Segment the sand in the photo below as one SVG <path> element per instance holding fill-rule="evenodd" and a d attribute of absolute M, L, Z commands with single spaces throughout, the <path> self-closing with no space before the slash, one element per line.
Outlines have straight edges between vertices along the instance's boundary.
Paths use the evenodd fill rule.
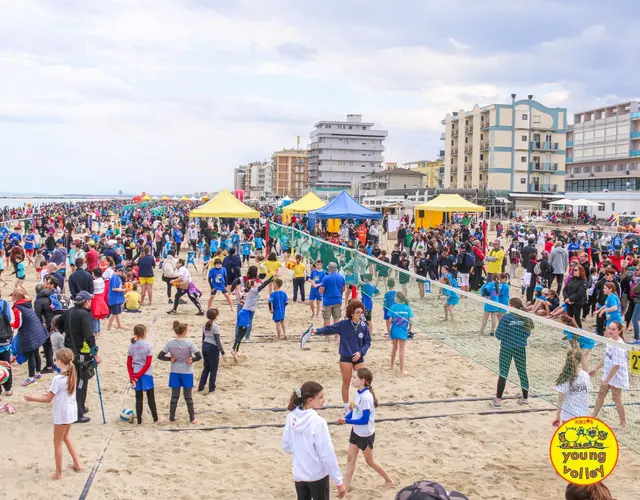
<path fill-rule="evenodd" d="M 103 426 L 95 379 L 91 381 L 87 401 L 91 423 L 74 425 L 71 432 L 85 470 L 77 474 L 70 469 L 71 459 L 65 454 L 63 480 L 55 482 L 48 478 L 54 469 L 52 439 L 52 407 L 22 401 L 23 394 L 47 391 L 52 375 L 45 375 L 37 384 L 25 389 L 18 385 L 26 376 L 26 365 L 14 368 L 17 382 L 12 398 L 0 397 L 0 405 L 9 402 L 18 409 L 16 415 L 0 414 L 3 454 L 1 498 L 78 498 L 96 461 L 109 441 L 87 499 L 175 498 L 260 499 L 295 499 L 291 469 L 291 457 L 280 449 L 282 428 L 206 431 L 197 429 L 221 425 L 283 424 L 287 413 L 250 410 L 263 407 L 285 407 L 294 388 L 309 379 L 323 383 L 328 404 L 341 404 L 337 346 L 332 340 L 313 338 L 302 351 L 296 338 L 310 323 L 308 305 L 290 303 L 287 314 L 290 341 L 274 343 L 275 329 L 265 304 L 266 290 L 254 322 L 253 344 L 242 344 L 240 362 L 221 361 L 215 394 L 194 393 L 198 424 L 190 424 L 183 399 L 178 405 L 177 422 L 172 426 L 167 422 L 170 391 L 167 387 L 169 364 L 154 360 L 156 396 L 162 424 L 154 426 L 146 406 L 142 426 L 119 421 L 119 411 L 135 407 L 133 390 L 123 395 L 127 382 L 126 354 L 133 325 L 140 322 L 150 327 L 149 338 L 156 354 L 172 336 L 171 324 L 175 318 L 190 324 L 189 336 L 200 346 L 202 320 L 191 303 L 179 306 L 179 315 L 169 317 L 164 285 L 157 270 L 153 306 L 145 306 L 142 314 L 122 314 L 124 330 L 105 331 L 98 341 L 104 361 L 99 368 L 107 422 Z M 547 457 L 553 413 L 534 413 L 480 416 L 471 415 L 423 420 L 377 423 L 375 455 L 399 486 L 386 492 L 381 487 L 383 481 L 360 457 L 349 497 L 364 499 L 392 499 L 399 488 L 421 479 L 436 480 L 475 499 L 537 499 L 562 498 L 566 483 L 555 473 Z M 496 374 L 421 333 L 407 348 L 408 377 L 388 369 L 391 344 L 384 340 L 380 306 L 374 312 L 374 340 L 366 360 L 374 374 L 374 385 L 379 401 L 411 401 L 492 396 L 495 390 Z M 487 400 L 378 408 L 377 418 L 480 412 L 489 410 Z M 606 482 L 618 499 L 634 498 L 635 480 L 640 474 L 640 456 L 622 446 L 618 467 Z M 219 295 L 213 305 L 220 308 L 224 347 L 230 351 L 235 317 Z M 350 426 L 329 426 L 340 465 L 344 471 Z M 330 423 L 342 415 L 338 409 L 323 410 L 322 414 Z M 520 390 L 509 382 L 505 396 L 517 396 Z M 191 271 L 201 289 L 206 289 L 204 276 Z M 531 408 L 548 408 L 550 403 L 533 399 Z M 29 268 L 28 290 L 34 289 L 35 273 Z M 521 409 L 512 399 L 505 404 L 505 410 Z M 164 432 L 171 428 L 187 428 L 189 432 Z M 201 362 L 196 364 L 196 382 L 199 378 Z M 434 309 L 434 318 L 442 316 L 441 310 Z"/>

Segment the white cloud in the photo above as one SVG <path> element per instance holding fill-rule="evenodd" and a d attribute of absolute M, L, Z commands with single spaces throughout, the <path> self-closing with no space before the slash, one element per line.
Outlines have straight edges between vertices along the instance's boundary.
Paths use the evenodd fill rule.
<path fill-rule="evenodd" d="M 465 50 L 469 48 L 471 46 L 458 41 L 458 40 L 452 37 L 447 37 L 448 41 L 450 42 L 454 49 L 459 50 Z"/>

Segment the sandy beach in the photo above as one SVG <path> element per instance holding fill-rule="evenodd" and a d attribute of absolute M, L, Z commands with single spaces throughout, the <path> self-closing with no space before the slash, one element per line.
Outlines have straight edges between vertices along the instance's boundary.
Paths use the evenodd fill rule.
<path fill-rule="evenodd" d="M 288 342 L 274 342 L 275 330 L 266 305 L 268 293 L 265 289 L 253 326 L 253 343 L 241 345 L 238 365 L 230 358 L 221 362 L 215 394 L 195 393 L 194 400 L 199 424 L 191 426 L 183 399 L 179 403 L 175 426 L 168 423 L 169 390 L 167 386 L 169 364 L 154 359 L 154 374 L 161 424 L 154 426 L 146 407 L 142 426 L 119 421 L 121 408 L 135 408 L 133 391 L 127 391 L 126 355 L 134 323 L 145 323 L 156 354 L 173 335 L 170 327 L 175 318 L 190 324 L 189 336 L 200 346 L 203 320 L 190 302 L 179 307 L 177 316 L 169 316 L 165 288 L 157 269 L 153 305 L 144 307 L 142 314 L 122 314 L 124 330 L 104 331 L 98 341 L 103 359 L 99 369 L 107 423 L 102 425 L 96 380 L 91 380 L 87 400 L 91 423 L 73 425 L 71 434 L 79 451 L 84 470 L 74 474 L 67 454 L 62 481 L 53 482 L 52 411 L 50 406 L 23 402 L 23 394 L 48 391 L 51 374 L 26 389 L 19 386 L 26 376 L 26 365 L 15 367 L 14 396 L 0 398 L 16 407 L 16 415 L 0 414 L 4 450 L 2 498 L 78 498 L 98 457 L 105 451 L 87 497 L 91 499 L 173 498 L 260 499 L 294 499 L 291 458 L 280 449 L 282 429 L 198 430 L 222 425 L 283 424 L 287 413 L 252 410 L 256 408 L 285 408 L 293 389 L 309 379 L 322 383 L 329 405 L 340 405 L 340 383 L 336 342 L 315 337 L 301 351 L 298 337 L 311 322 L 308 304 L 293 303 L 290 283 L 285 287 L 291 300 L 287 313 Z M 365 499 L 392 499 L 400 488 L 420 479 L 434 480 L 468 495 L 470 499 L 539 499 L 562 498 L 566 483 L 556 475 L 548 459 L 552 412 L 509 414 L 510 410 L 522 409 L 512 400 L 507 402 L 501 415 L 472 415 L 489 409 L 486 400 L 380 407 L 376 419 L 468 413 L 472 414 L 408 421 L 376 422 L 376 456 L 398 485 L 388 492 L 381 489 L 382 479 L 359 459 L 350 497 Z M 408 377 L 388 369 L 391 344 L 385 340 L 381 307 L 375 306 L 373 344 L 366 359 L 374 375 L 375 392 L 381 402 L 492 397 L 497 375 L 423 333 L 407 346 Z M 616 498 L 630 500 L 638 492 L 634 481 L 640 474 L 640 456 L 622 446 L 618 466 L 606 482 Z M 220 296 L 213 304 L 220 309 L 220 321 L 225 349 L 230 350 L 236 317 Z M 344 470 L 350 426 L 329 426 L 340 465 Z M 339 409 L 326 409 L 321 414 L 331 423 L 342 415 Z M 191 271 L 201 291 L 206 289 L 204 275 Z M 550 408 L 549 402 L 532 399 L 531 409 Z M 32 294 L 36 274 L 29 268 L 27 289 Z M 520 388 L 508 383 L 506 396 L 517 396 Z M 202 362 L 196 364 L 196 381 Z"/>

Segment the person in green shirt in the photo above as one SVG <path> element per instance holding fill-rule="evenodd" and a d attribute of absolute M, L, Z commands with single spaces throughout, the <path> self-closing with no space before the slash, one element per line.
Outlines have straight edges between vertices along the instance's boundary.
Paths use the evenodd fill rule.
<path fill-rule="evenodd" d="M 412 233 L 409 231 L 407 231 L 405 238 L 405 247 L 408 249 L 410 249 L 412 244 L 413 238 L 413 233 Z"/>

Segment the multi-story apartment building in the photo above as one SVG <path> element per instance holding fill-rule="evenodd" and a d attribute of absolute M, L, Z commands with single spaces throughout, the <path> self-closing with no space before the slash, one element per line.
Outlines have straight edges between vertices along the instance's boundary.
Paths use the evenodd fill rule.
<path fill-rule="evenodd" d="M 403 190 L 408 194 L 409 192 L 414 193 L 419 189 L 425 188 L 425 175 L 418 171 L 406 168 L 389 168 L 366 176 L 361 185 L 361 195 L 368 196 L 384 196 L 388 190 Z"/>
<path fill-rule="evenodd" d="M 272 156 L 273 176 L 273 195 L 281 197 L 288 196 L 295 199 L 302 197 L 306 194 L 308 187 L 308 151 L 299 149 L 285 149 L 283 150 L 274 152 Z"/>
<path fill-rule="evenodd" d="M 590 192 L 640 190 L 640 101 L 631 101 L 574 114 L 574 123 L 568 127 L 566 160 L 567 164 L 566 192 Z"/>
<path fill-rule="evenodd" d="M 476 106 L 470 111 L 461 110 L 447 115 L 442 122 L 446 129 L 441 137 L 445 142 L 444 169 L 444 187 L 467 189 L 488 189 L 508 192 L 516 201 L 516 208 L 540 207 L 544 202 L 559 198 L 564 189 L 566 134 L 566 108 L 549 108 L 529 98 L 515 102 L 515 94 L 512 94 L 512 104 L 493 104 L 483 107 Z"/>
<path fill-rule="evenodd" d="M 234 168 L 234 190 L 240 190 L 247 191 L 248 183 L 248 177 L 249 165 L 241 165 Z"/>
<path fill-rule="evenodd" d="M 320 121 L 315 126 L 315 130 L 310 133 L 309 157 L 308 161 L 309 185 L 314 191 L 320 195 L 328 196 L 344 190 L 355 189 L 368 175 L 382 170 L 384 146 L 383 142 L 389 133 L 384 130 L 375 130 L 373 122 L 363 122 L 360 114 L 349 114 L 346 121 Z"/>
<path fill-rule="evenodd" d="M 269 196 L 272 192 L 272 166 L 270 162 L 253 162 L 248 165 L 248 173 L 247 190 L 250 198 L 259 199 Z"/>
<path fill-rule="evenodd" d="M 424 183 L 424 187 L 431 188 L 436 188 L 443 187 L 444 161 L 441 159 L 433 161 L 424 160 L 402 164 L 404 167 L 420 173 L 425 176 Z"/>

